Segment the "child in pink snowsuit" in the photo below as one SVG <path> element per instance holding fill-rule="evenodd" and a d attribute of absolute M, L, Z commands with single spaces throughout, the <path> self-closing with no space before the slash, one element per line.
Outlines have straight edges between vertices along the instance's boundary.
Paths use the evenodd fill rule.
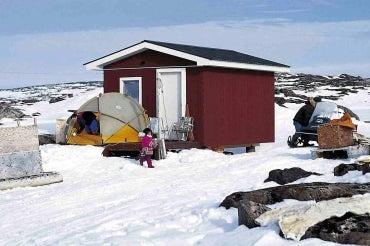
<path fill-rule="evenodd" d="M 153 154 L 154 149 L 157 147 L 157 143 L 152 139 L 152 133 L 151 129 L 147 128 L 146 127 L 143 131 L 145 135 L 142 139 L 141 143 L 142 147 L 140 155 L 140 165 L 143 165 L 143 162 L 147 160 L 148 168 L 153 168 L 151 157 Z"/>

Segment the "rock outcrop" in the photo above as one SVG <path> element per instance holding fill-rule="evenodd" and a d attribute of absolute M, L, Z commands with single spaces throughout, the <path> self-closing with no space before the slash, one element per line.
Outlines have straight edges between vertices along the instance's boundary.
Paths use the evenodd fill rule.
<path fill-rule="evenodd" d="M 346 174 L 350 171 L 362 171 L 363 174 L 370 173 L 370 163 L 360 164 L 353 163 L 351 164 L 341 164 L 335 167 L 334 170 L 334 176 L 342 176 Z"/>
<path fill-rule="evenodd" d="M 239 204 L 238 211 L 238 219 L 239 225 L 245 225 L 249 228 L 259 227 L 260 225 L 256 221 L 257 218 L 264 213 L 271 210 L 270 208 L 263 204 L 254 202 L 249 200 L 241 200 Z"/>
<path fill-rule="evenodd" d="M 15 106 L 27 105 L 31 105 L 38 102 L 43 101 L 48 101 L 49 103 L 53 103 L 57 102 L 73 97 L 73 93 L 65 93 L 64 91 L 71 89 L 79 89 L 82 91 L 88 91 L 97 88 L 102 87 L 103 85 L 102 81 L 91 81 L 87 82 L 79 82 L 67 83 L 55 84 L 32 86 L 4 90 L 9 92 L 9 97 L 0 97 L 0 118 L 6 118 L 19 119 L 32 116 L 25 115 L 20 109 Z M 33 116 L 37 116 L 41 113 L 35 112 L 31 115 Z M 19 97 L 19 92 L 24 96 Z M 10 92 L 14 92 L 16 96 L 11 96 L 14 95 Z"/>
<path fill-rule="evenodd" d="M 0 119 L 5 118 L 13 118 L 11 119 L 23 118 L 25 115 L 21 110 L 13 107 L 8 103 L 2 102 L 0 102 Z"/>
<path fill-rule="evenodd" d="M 305 94 L 314 93 L 316 88 L 325 86 L 327 91 L 332 91 L 331 95 L 322 96 L 323 99 L 335 101 L 344 96 L 353 93 L 358 93 L 358 91 L 370 86 L 370 80 L 345 74 L 340 75 L 335 77 L 331 76 L 324 76 L 308 74 L 299 74 L 277 73 L 275 76 L 275 102 L 280 106 L 285 106 L 285 103 L 290 103 L 303 104 L 309 97 Z M 353 117 L 358 118 L 351 110 L 344 108 L 344 111 L 349 113 Z M 304 92 L 304 94 L 295 94 L 296 89 Z"/>
<path fill-rule="evenodd" d="M 349 197 L 358 194 L 370 193 L 370 183 L 359 184 L 353 183 L 331 183 L 315 182 L 313 183 L 308 183 L 287 185 L 274 187 L 252 191 L 244 192 L 236 192 L 231 194 L 224 199 L 220 205 L 228 209 L 232 207 L 238 208 L 240 200 L 248 200 L 259 203 L 266 204 L 272 204 L 283 201 L 285 199 L 293 199 L 301 201 L 306 201 L 313 200 L 317 201 L 328 200 L 340 197 Z"/>
<path fill-rule="evenodd" d="M 333 199 L 349 197 L 360 194 L 365 194 L 370 193 L 370 183 L 361 184 L 347 183 L 308 183 L 304 184 L 288 185 L 269 188 L 246 192 L 236 192 L 226 197 L 220 205 L 228 209 L 232 207 L 238 208 L 238 216 L 239 224 L 252 228 L 259 226 L 260 224 L 256 219 L 271 209 L 265 205 L 274 204 L 285 199 L 294 199 L 300 201 L 308 201 L 313 200 L 317 202 L 330 200 L 333 204 Z M 343 243 L 350 242 L 364 242 L 368 245 L 367 235 L 360 230 L 368 232 L 368 226 L 369 216 L 365 214 L 351 220 L 357 222 L 350 225 L 357 230 L 346 234 L 345 236 L 341 235 L 340 224 L 338 224 L 337 235 L 329 234 L 315 234 L 318 228 L 323 231 L 334 231 L 326 224 L 317 224 L 308 229 L 303 238 L 314 237 L 318 237 L 324 240 Z"/>
<path fill-rule="evenodd" d="M 56 143 L 55 139 L 55 135 L 53 134 L 41 134 L 43 135 L 38 135 L 39 143 L 41 145 L 48 144 L 52 144 Z"/>

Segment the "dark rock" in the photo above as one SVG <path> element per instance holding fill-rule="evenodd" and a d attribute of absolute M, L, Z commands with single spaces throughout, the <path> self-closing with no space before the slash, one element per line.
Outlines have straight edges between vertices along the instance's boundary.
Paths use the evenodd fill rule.
<path fill-rule="evenodd" d="M 40 101 L 41 100 L 36 98 L 33 98 L 29 99 L 24 99 L 20 100 L 20 103 L 23 104 L 31 105 L 35 103 Z"/>
<path fill-rule="evenodd" d="M 253 191 L 243 192 L 236 192 L 229 195 L 224 199 L 220 205 L 228 209 L 232 207 L 238 208 L 239 204 L 241 200 L 249 200 L 257 203 L 266 204 L 272 204 L 283 201 L 285 199 L 293 199 L 301 201 L 315 200 L 316 201 L 328 200 L 341 197 L 350 197 L 357 194 L 364 194 L 370 192 L 370 183 L 359 184 L 353 183 L 331 183 L 315 182 L 313 183 L 308 183 L 288 185 L 267 188 Z"/>
<path fill-rule="evenodd" d="M 281 93 L 285 96 L 283 97 L 281 97 L 275 96 L 275 103 L 276 103 L 280 106 L 282 106 L 286 103 L 294 103 L 299 104 L 303 103 L 308 100 L 308 97 L 304 95 L 300 95 L 295 93 L 292 89 L 280 88 L 282 89 L 277 89 L 275 90 L 275 94 L 277 95 Z"/>
<path fill-rule="evenodd" d="M 63 97 L 54 97 L 56 98 L 51 98 L 49 101 L 50 105 L 52 103 L 54 103 L 65 100 L 65 98 Z"/>
<path fill-rule="evenodd" d="M 370 163 L 358 164 L 353 163 L 351 164 L 341 164 L 335 167 L 334 170 L 334 176 L 342 176 L 346 174 L 350 171 L 362 171 L 362 174 L 370 173 Z"/>
<path fill-rule="evenodd" d="M 238 209 L 238 219 L 239 225 L 244 225 L 248 227 L 248 228 L 252 228 L 260 226 L 255 220 L 257 218 L 262 214 L 271 209 L 266 206 L 266 205 L 247 200 L 241 200 Z"/>
<path fill-rule="evenodd" d="M 370 173 L 370 163 L 364 163 L 366 164 L 362 164 L 362 174 Z"/>
<path fill-rule="evenodd" d="M 342 176 L 346 174 L 350 171 L 362 171 L 362 165 L 360 164 L 340 164 L 334 168 L 334 176 Z"/>
<path fill-rule="evenodd" d="M 32 116 L 40 116 L 42 114 L 38 112 L 34 112 L 36 113 L 32 113 Z"/>
<path fill-rule="evenodd" d="M 39 144 L 41 145 L 48 144 L 54 144 L 55 142 L 55 135 L 51 134 L 45 134 L 41 135 L 38 135 L 39 140 Z"/>
<path fill-rule="evenodd" d="M 8 103 L 0 102 L 0 119 L 3 118 L 10 118 L 14 119 L 19 118 L 23 118 L 25 115 L 21 110 L 13 107 L 9 104 Z"/>
<path fill-rule="evenodd" d="M 348 113 L 351 117 L 357 119 L 355 120 L 360 120 L 359 116 L 352 111 L 348 108 L 344 106 L 340 105 L 337 105 L 337 107 L 341 109 L 346 113 Z"/>
<path fill-rule="evenodd" d="M 279 106 L 286 107 L 283 105 L 287 102 L 286 98 L 280 97 L 275 96 L 275 103 L 279 105 Z"/>
<path fill-rule="evenodd" d="M 340 217 L 332 217 L 321 222 L 309 228 L 308 229 L 301 239 L 314 238 L 319 238 L 326 241 L 330 241 L 343 244 L 349 244 L 370 245 L 370 215 L 368 214 L 359 215 L 348 212 Z"/>
<path fill-rule="evenodd" d="M 282 88 L 283 89 L 279 89 L 278 92 L 283 94 L 286 97 L 297 97 L 303 100 L 300 101 L 304 101 L 303 102 L 309 99 L 308 98 L 308 97 L 304 95 L 300 95 L 295 93 L 294 91 L 290 89 Z"/>
<path fill-rule="evenodd" d="M 64 93 L 61 95 L 69 98 L 72 98 L 73 97 L 73 93 Z"/>
<path fill-rule="evenodd" d="M 293 182 L 301 178 L 307 177 L 311 175 L 323 175 L 318 173 L 313 172 L 309 172 L 297 167 L 293 167 L 293 168 L 286 169 L 280 170 L 282 169 L 276 169 L 269 172 L 269 176 L 264 182 L 274 181 L 275 182 L 281 185 Z"/>

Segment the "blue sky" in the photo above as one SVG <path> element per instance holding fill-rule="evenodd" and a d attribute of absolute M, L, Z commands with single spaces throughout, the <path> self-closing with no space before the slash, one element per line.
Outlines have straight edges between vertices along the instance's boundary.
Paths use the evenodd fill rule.
<path fill-rule="evenodd" d="M 341 73 L 370 77 L 370 18 L 367 12 L 370 8 L 370 1 L 366 0 L 186 0 L 156 0 L 104 0 L 0 0 L 0 88 L 9 88 L 40 84 L 77 81 L 102 80 L 102 72 L 86 71 L 82 64 L 146 39 L 160 41 L 229 49 L 290 65 L 293 74 L 300 72 L 327 75 L 337 75 Z"/>

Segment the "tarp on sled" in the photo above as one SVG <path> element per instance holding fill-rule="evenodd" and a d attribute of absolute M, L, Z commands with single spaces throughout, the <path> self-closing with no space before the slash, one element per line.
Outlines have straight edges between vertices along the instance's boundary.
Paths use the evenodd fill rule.
<path fill-rule="evenodd" d="M 91 145 L 101 145 L 113 143 L 136 142 L 140 141 L 138 134 L 142 130 L 149 125 L 149 120 L 142 106 L 134 99 L 126 95 L 119 93 L 105 93 L 91 99 L 86 102 L 78 109 L 76 113 L 90 111 L 95 113 L 99 121 L 100 127 L 100 135 L 88 135 L 84 129 L 79 135 L 74 134 L 77 130 L 78 126 L 76 121 L 70 117 L 67 121 L 66 130 L 66 144 Z"/>

